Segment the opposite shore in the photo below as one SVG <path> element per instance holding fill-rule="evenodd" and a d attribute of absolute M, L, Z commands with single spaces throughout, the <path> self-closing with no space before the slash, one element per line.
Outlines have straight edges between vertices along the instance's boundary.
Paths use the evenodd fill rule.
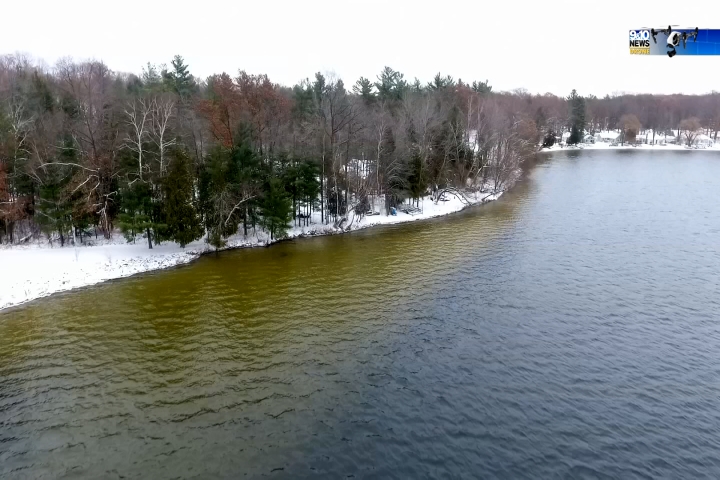
<path fill-rule="evenodd" d="M 0 311 L 15 306 L 56 293 L 98 284 L 106 281 L 190 263 L 205 254 L 217 251 L 203 239 L 193 242 L 184 248 L 173 242 L 166 242 L 149 250 L 146 242 L 139 239 L 134 243 L 127 243 L 123 236 L 117 233 L 112 237 L 80 246 L 67 245 L 63 247 L 51 246 L 48 242 L 0 247 L 0 262 L 4 267 L 4 274 L 0 279 Z M 295 226 L 289 229 L 285 238 L 281 240 L 271 240 L 266 232 L 260 231 L 246 236 L 239 234 L 229 237 L 223 250 L 267 246 L 282 240 L 347 233 L 375 226 L 397 224 L 443 216 L 458 212 L 468 207 L 483 204 L 497 199 L 502 195 L 501 191 L 496 193 L 478 192 L 471 197 L 446 194 L 444 200 L 435 202 L 428 196 L 421 199 L 419 212 L 411 214 L 398 211 L 396 215 L 373 215 L 355 219 L 350 216 L 347 228 L 340 228 L 320 223 L 319 212 L 315 212 L 309 226 Z"/>
<path fill-rule="evenodd" d="M 613 146 L 607 143 L 587 143 L 589 144 L 567 145 L 563 146 L 556 144 L 551 147 L 541 149 L 540 152 L 584 149 L 595 150 L 630 150 L 641 149 L 646 150 L 650 149 L 654 150 L 681 151 L 720 151 L 720 142 L 711 146 L 703 148 L 697 148 L 689 147 L 684 145 L 672 144 L 659 145 L 643 144 L 634 145 L 630 144 Z"/>

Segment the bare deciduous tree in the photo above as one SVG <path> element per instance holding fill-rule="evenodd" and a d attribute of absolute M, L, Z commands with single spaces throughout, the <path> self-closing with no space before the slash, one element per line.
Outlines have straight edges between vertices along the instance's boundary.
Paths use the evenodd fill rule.
<path fill-rule="evenodd" d="M 129 131 L 125 139 L 125 145 L 137 154 L 138 166 L 138 177 L 141 182 L 143 179 L 143 169 L 147 170 L 148 166 L 143 164 L 143 150 L 149 128 L 149 119 L 152 107 L 150 102 L 143 98 L 134 99 L 128 103 L 124 111 L 127 118 L 126 121 L 129 126 Z"/>
<path fill-rule="evenodd" d="M 701 132 L 701 124 L 700 120 L 696 117 L 691 117 L 682 120 L 679 125 L 679 129 L 681 130 L 687 146 L 692 146 L 697 138 Z"/>
<path fill-rule="evenodd" d="M 175 110 L 175 102 L 168 96 L 158 96 L 153 99 L 150 109 L 151 114 L 150 131 L 151 137 L 158 150 L 159 173 L 161 177 L 165 176 L 169 164 L 167 158 L 167 150 L 178 142 L 176 138 L 170 135 L 169 129 L 171 120 Z"/>

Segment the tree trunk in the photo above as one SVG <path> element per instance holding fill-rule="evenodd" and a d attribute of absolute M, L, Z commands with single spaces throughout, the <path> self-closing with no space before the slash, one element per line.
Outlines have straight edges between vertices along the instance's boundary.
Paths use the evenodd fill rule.
<path fill-rule="evenodd" d="M 246 238 L 248 233 L 247 224 L 247 212 L 248 214 L 247 206 L 245 206 L 243 210 L 243 223 L 244 235 Z"/>
<path fill-rule="evenodd" d="M 151 249 L 153 248 L 151 234 L 149 227 L 147 229 L 146 227 L 146 232 L 148 240 L 149 249 Z"/>
<path fill-rule="evenodd" d="M 349 187 L 348 168 L 349 159 L 350 139 L 351 137 L 350 132 L 351 128 L 348 125 L 348 136 L 346 148 L 345 170 L 345 183 L 346 181 L 345 190 L 345 203 L 346 209 L 348 204 L 348 193 Z M 347 216 L 347 211 L 346 214 Z"/>
<path fill-rule="evenodd" d="M 324 191 L 325 185 L 324 187 L 325 165 L 325 157 L 323 152 L 323 160 L 322 158 L 323 166 L 322 164 L 321 183 L 320 191 L 321 197 L 321 224 L 324 223 Z"/>

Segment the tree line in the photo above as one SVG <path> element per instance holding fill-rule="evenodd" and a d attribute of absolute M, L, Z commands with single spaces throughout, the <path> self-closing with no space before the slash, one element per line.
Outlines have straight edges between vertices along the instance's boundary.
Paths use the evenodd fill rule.
<path fill-rule="evenodd" d="M 145 240 L 149 246 L 169 240 L 185 245 L 204 236 L 216 247 L 221 247 L 229 236 L 261 229 L 280 239 L 291 225 L 307 224 L 319 213 L 320 223 L 343 227 L 352 219 L 432 195 L 437 200 L 443 191 L 503 189 L 514 177 L 522 160 L 535 152 L 543 139 L 587 120 L 587 128 L 615 128 L 630 104 L 647 123 L 669 128 L 691 111 L 700 116 L 706 128 L 717 128 L 715 111 L 689 97 L 653 97 L 585 98 L 581 109 L 576 100 L 548 95 L 532 95 L 524 91 L 495 92 L 487 80 L 467 82 L 439 73 L 427 84 L 409 78 L 387 66 L 373 80 L 362 77 L 350 86 L 334 75 L 318 73 L 290 87 L 272 82 L 266 75 L 220 73 L 199 80 L 180 55 L 167 65 L 148 65 L 138 74 L 111 71 L 103 62 L 61 60 L 51 69 L 42 68 L 21 55 L 0 56 L 0 242 L 17 243 L 43 234 L 52 242 L 84 242 L 89 235 L 109 237 L 118 229 L 131 241 Z M 714 93 L 705 100 L 717 101 Z"/>
<path fill-rule="evenodd" d="M 593 95 L 583 97 L 573 90 L 569 96 L 563 99 L 550 94 L 533 96 L 523 91 L 515 91 L 530 104 L 536 104 L 536 120 L 544 132 L 543 145 L 550 146 L 556 137 L 570 131 L 569 144 L 581 143 L 585 134 L 593 135 L 601 131 L 616 131 L 621 134 L 621 141 L 635 142 L 635 137 L 643 130 L 651 131 L 653 144 L 655 135 L 661 134 L 674 137 L 689 144 L 702 132 L 716 141 L 720 130 L 720 92 L 715 91 L 704 95 L 681 95 L 621 94 L 599 98 Z"/>

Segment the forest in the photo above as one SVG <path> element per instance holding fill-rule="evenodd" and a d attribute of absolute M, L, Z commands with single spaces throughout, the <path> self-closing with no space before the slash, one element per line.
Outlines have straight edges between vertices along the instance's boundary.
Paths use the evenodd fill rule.
<path fill-rule="evenodd" d="M 502 190 L 514 179 L 522 161 L 566 131 L 572 131 L 575 143 L 583 132 L 626 128 L 631 114 L 634 127 L 673 132 L 689 122 L 716 138 L 720 125 L 720 93 L 701 96 L 614 95 L 606 98 L 531 94 L 526 91 L 496 92 L 487 80 L 468 82 L 438 73 L 429 83 L 406 79 L 403 73 L 386 66 L 374 79 L 361 77 L 349 86 L 331 73 L 318 73 L 289 87 L 275 83 L 265 75 L 219 73 L 200 80 L 180 55 L 166 65 L 146 65 L 139 74 L 112 71 L 101 61 L 60 60 L 53 68 L 43 68 L 21 54 L 0 56 L 0 243 L 20 243 L 40 238 L 63 245 L 121 231 L 129 242 L 145 241 L 148 247 L 170 240 L 183 246 L 202 237 L 219 249 L 230 235 L 263 229 L 273 238 L 282 238 L 289 226 L 305 223 L 319 211 L 322 224 L 342 225 L 349 212 L 361 216 L 445 191 Z"/>

